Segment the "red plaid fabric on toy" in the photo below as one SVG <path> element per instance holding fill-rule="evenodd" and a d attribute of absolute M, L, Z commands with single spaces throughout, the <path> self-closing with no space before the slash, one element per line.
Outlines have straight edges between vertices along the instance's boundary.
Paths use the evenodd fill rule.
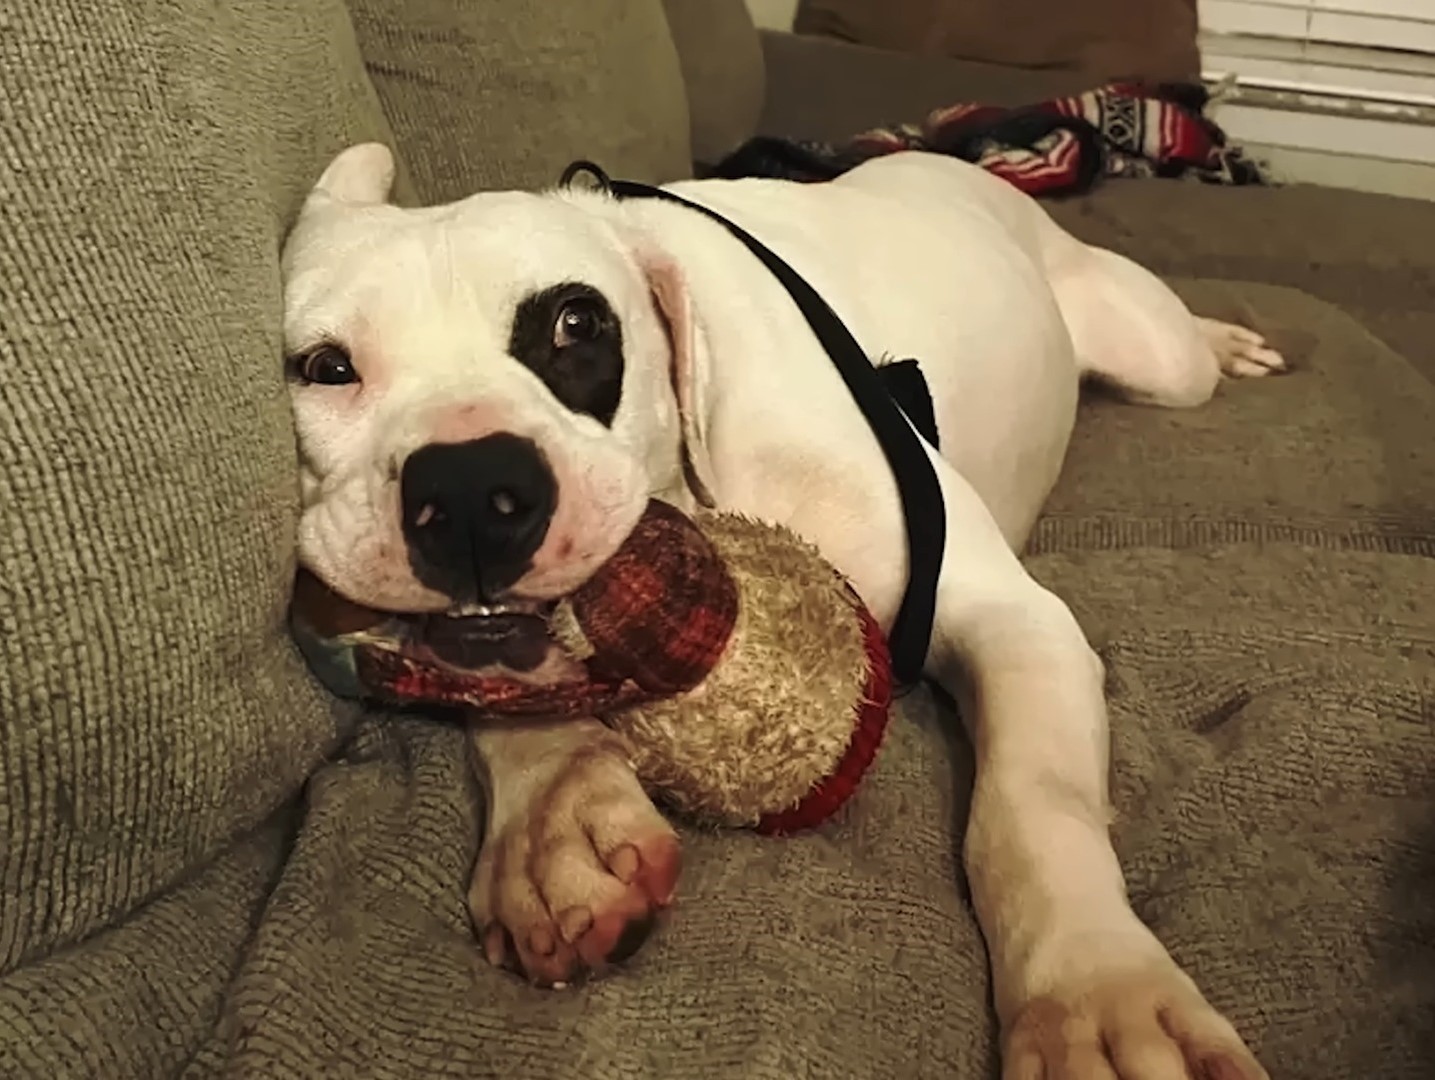
<path fill-rule="evenodd" d="M 1262 182 L 1258 169 L 1227 143 L 1223 131 L 1202 114 L 1209 96 L 1201 85 L 1140 86 L 1132 84 L 1114 84 L 1078 96 L 1056 99 L 1017 109 L 964 103 L 937 109 L 920 125 L 897 125 L 868 131 L 841 145 L 768 138 L 753 139 L 716 167 L 713 174 L 721 177 L 764 176 L 806 181 L 828 180 L 867 160 L 906 149 L 945 153 L 979 165 L 1035 196 L 1069 194 L 1086 190 L 1104 176 L 1195 176 L 1210 182 L 1241 184 Z"/>

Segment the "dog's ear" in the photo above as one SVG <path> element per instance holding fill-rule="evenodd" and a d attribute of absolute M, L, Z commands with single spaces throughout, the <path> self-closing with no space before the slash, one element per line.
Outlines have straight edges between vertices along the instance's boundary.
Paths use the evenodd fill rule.
<path fill-rule="evenodd" d="M 313 190 L 313 194 L 326 195 L 337 201 L 356 206 L 381 204 L 388 200 L 395 178 L 395 160 L 389 148 L 381 143 L 374 142 L 354 145 L 339 153 L 323 172 Z"/>
<path fill-rule="evenodd" d="M 715 507 L 715 481 L 707 441 L 707 404 L 711 373 L 705 336 L 693 315 L 689 291 L 681 268 L 665 253 L 648 251 L 640 259 L 656 309 L 666 329 L 671 351 L 670 377 L 677 403 L 681 428 L 683 461 L 688 483 L 699 503 L 707 507 Z"/>

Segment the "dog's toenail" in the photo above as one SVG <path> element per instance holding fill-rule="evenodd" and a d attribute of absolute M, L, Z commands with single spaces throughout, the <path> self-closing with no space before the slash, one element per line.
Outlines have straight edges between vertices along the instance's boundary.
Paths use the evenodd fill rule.
<path fill-rule="evenodd" d="M 575 907 L 569 909 L 560 917 L 559 924 L 563 939 L 571 945 L 593 926 L 593 917 L 591 911 L 586 907 Z"/>
<path fill-rule="evenodd" d="M 491 923 L 485 928 L 480 937 L 485 957 L 490 964 L 496 967 L 501 967 L 506 957 L 505 940 L 506 932 L 500 925 Z"/>
<path fill-rule="evenodd" d="M 514 937 L 508 929 L 500 924 L 494 924 L 497 932 L 494 936 L 494 953 L 498 958 L 495 966 L 511 973 L 523 975 L 522 965 Z"/>
<path fill-rule="evenodd" d="M 546 928 L 540 927 L 535 929 L 530 933 L 529 944 L 532 951 L 538 956 L 547 957 L 552 955 L 556 946 L 553 934 Z"/>
<path fill-rule="evenodd" d="M 609 952 L 607 959 L 610 963 L 618 964 L 626 961 L 638 951 L 652 931 L 656 921 L 653 914 L 628 922 L 614 946 Z"/>
<path fill-rule="evenodd" d="M 559 991 L 566 990 L 568 986 L 567 982 L 557 981 L 552 984 L 552 990 Z"/>
<path fill-rule="evenodd" d="M 625 884 L 631 884 L 636 876 L 641 864 L 641 858 L 636 848 L 630 845 L 624 845 L 615 852 L 609 861 L 609 869 L 616 878 Z"/>

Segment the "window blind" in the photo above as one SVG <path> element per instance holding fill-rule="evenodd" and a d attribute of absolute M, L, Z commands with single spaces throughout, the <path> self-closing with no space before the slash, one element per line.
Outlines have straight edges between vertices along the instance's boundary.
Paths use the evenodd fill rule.
<path fill-rule="evenodd" d="M 1204 79 L 1216 89 L 1216 117 L 1237 140 L 1276 148 L 1433 165 L 1435 161 L 1435 0 L 1198 0 Z"/>
<path fill-rule="evenodd" d="M 1391 103 L 1435 106 L 1435 0 L 1199 0 L 1204 68 L 1209 80 L 1232 79 L 1241 86 L 1350 96 Z"/>

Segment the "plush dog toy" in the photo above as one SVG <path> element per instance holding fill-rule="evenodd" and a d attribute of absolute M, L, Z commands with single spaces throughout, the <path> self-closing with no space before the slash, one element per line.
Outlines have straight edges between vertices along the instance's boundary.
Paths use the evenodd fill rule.
<path fill-rule="evenodd" d="M 306 573 L 299 574 L 291 616 L 295 635 L 317 673 L 336 693 L 390 705 L 461 707 L 475 722 L 499 724 L 534 717 L 598 716 L 629 738 L 639 776 L 655 796 L 698 821 L 782 835 L 827 819 L 848 799 L 873 759 L 885 730 L 891 694 L 890 661 L 883 633 L 848 583 L 811 547 L 789 531 L 733 515 L 704 513 L 696 520 L 655 499 L 620 549 L 587 583 L 542 615 L 398 616 L 350 604 Z M 542 628 L 514 623 L 544 618 Z"/>

